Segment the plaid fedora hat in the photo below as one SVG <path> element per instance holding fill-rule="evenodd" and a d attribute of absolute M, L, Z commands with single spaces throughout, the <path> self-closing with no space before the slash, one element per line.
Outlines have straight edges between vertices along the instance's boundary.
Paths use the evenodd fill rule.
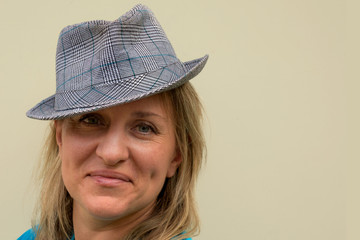
<path fill-rule="evenodd" d="M 57 47 L 56 60 L 56 93 L 42 101 L 27 112 L 27 117 L 44 120 L 57 119 L 77 114 L 93 111 L 142 98 L 178 87 L 195 76 L 202 70 L 208 59 L 208 55 L 191 61 L 182 62 L 177 58 L 173 49 L 163 30 L 153 14 L 146 6 L 138 5 L 115 21 L 90 21 L 65 27 L 60 34 Z"/>

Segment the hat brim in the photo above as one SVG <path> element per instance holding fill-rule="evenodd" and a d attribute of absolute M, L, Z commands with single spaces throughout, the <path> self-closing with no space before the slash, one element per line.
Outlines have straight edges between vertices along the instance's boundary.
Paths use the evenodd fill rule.
<path fill-rule="evenodd" d="M 112 95 L 111 99 L 104 97 L 95 102 L 90 105 L 88 104 L 74 108 L 61 110 L 55 110 L 55 94 L 43 100 L 25 114 L 30 118 L 42 120 L 52 120 L 64 118 L 75 115 L 98 110 L 125 103 L 131 102 L 137 100 L 162 92 L 178 87 L 191 79 L 201 72 L 208 59 L 208 55 L 205 55 L 204 57 L 190 61 L 184 62 L 185 72 L 182 76 L 176 77 L 171 81 L 151 88 L 145 91 L 134 91 L 124 97 L 122 94 Z M 102 91 L 110 91 L 114 93 L 120 92 L 123 88 L 120 82 L 115 84 L 104 86 Z M 137 81 L 146 81 L 146 78 L 153 78 L 148 75 L 144 75 L 137 79 Z M 152 74 L 157 74 L 156 72 L 152 72 Z"/>

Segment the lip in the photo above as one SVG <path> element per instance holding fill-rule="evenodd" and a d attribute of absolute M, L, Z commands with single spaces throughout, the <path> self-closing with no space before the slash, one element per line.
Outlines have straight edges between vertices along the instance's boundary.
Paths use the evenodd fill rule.
<path fill-rule="evenodd" d="M 118 184 L 131 183 L 132 181 L 130 177 L 129 177 L 125 174 L 114 171 L 108 170 L 97 170 L 99 171 L 94 171 L 90 172 L 87 176 L 91 178 L 93 180 L 98 184 L 104 186 L 110 187 L 120 185 Z"/>

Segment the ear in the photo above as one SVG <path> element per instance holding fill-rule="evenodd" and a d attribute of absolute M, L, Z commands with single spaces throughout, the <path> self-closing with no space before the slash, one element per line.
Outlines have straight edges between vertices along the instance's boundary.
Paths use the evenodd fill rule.
<path fill-rule="evenodd" d="M 56 137 L 56 141 L 59 148 L 60 149 L 61 149 L 62 143 L 62 133 L 63 121 L 59 120 L 55 120 L 54 123 Z"/>
<path fill-rule="evenodd" d="M 170 178 L 175 174 L 177 169 L 180 165 L 182 161 L 182 156 L 180 152 L 180 151 L 177 150 L 175 155 L 173 159 L 170 163 L 167 173 L 167 177 Z"/>

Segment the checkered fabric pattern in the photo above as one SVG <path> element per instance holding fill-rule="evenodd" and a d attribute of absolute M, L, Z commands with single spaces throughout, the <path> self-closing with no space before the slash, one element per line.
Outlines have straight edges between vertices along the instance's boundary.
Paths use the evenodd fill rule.
<path fill-rule="evenodd" d="M 36 119 L 57 119 L 81 113 L 92 111 L 111 106 L 132 101 L 164 91 L 177 87 L 197 75 L 203 68 L 209 56 L 182 63 L 176 56 L 174 51 L 162 28 L 151 11 L 146 6 L 138 5 L 115 21 L 91 21 L 65 27 L 60 34 L 58 42 L 56 60 L 56 93 L 38 104 L 27 112 L 27 116 Z"/>

